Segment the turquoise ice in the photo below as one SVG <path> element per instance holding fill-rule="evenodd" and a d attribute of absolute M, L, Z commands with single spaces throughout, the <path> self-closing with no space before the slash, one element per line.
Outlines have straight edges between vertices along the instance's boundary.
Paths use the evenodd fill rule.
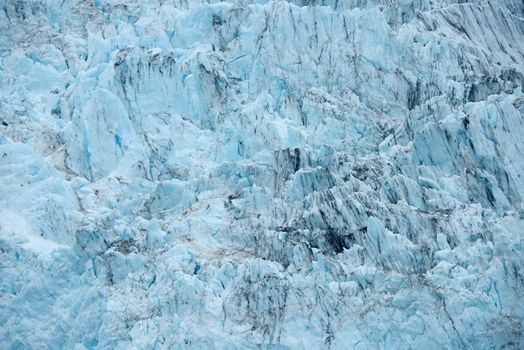
<path fill-rule="evenodd" d="M 524 347 L 524 65 L 524 2 L 515 0 L 287 0 L 150 0 L 0 0 L 0 349 L 519 349 Z"/>

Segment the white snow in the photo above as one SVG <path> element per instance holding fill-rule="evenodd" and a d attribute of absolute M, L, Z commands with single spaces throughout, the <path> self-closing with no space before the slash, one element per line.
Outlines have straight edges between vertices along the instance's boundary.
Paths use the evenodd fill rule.
<path fill-rule="evenodd" d="M 0 239 L 12 242 L 40 256 L 44 256 L 49 254 L 58 249 L 68 249 L 69 246 L 55 242 L 49 239 L 45 239 L 38 235 L 32 227 L 21 216 L 10 210 L 0 209 Z"/>

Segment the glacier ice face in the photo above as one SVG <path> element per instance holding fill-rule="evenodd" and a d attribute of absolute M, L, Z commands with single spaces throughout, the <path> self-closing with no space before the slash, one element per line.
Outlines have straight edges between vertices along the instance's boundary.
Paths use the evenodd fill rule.
<path fill-rule="evenodd" d="M 514 0 L 465 2 L 452 0 L 256 0 L 84 1 L 0 0 L 0 124 L 0 254 L 0 348 L 140 349 L 203 348 L 230 349 L 521 348 L 524 343 L 524 221 L 524 92 L 524 3 Z"/>

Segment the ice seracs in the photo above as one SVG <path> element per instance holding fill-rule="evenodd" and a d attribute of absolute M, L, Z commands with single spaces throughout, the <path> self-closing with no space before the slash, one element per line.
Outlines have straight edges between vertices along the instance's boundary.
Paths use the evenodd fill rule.
<path fill-rule="evenodd" d="M 517 0 L 465 2 L 448 0 L 342 1 L 118 1 L 0 1 L 0 105 L 0 348 L 142 349 L 219 349 L 272 348 L 279 349 L 474 348 L 517 349 L 523 347 L 524 236 L 522 199 L 524 195 L 524 98 L 522 89 L 524 73 L 524 4 Z"/>

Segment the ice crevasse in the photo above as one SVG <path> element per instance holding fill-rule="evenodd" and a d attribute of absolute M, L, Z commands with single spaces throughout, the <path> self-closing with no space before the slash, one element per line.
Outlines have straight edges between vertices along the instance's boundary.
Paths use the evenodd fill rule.
<path fill-rule="evenodd" d="M 0 0 L 0 349 L 520 349 L 524 347 L 524 2 L 515 0 L 228 0 Z"/>

